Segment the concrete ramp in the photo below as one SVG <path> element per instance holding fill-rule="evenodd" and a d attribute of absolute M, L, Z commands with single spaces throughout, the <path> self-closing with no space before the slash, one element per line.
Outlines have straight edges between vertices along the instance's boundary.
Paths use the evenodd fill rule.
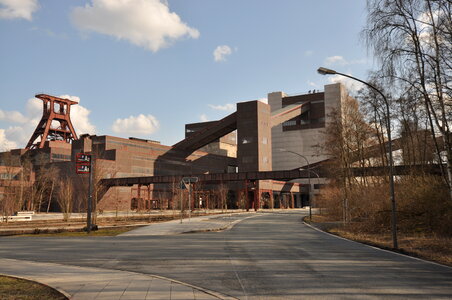
<path fill-rule="evenodd" d="M 284 122 L 292 119 L 306 112 L 310 109 L 310 102 L 305 102 L 307 103 L 299 104 L 295 104 L 287 106 L 272 112 L 271 121 L 271 127 L 273 127 L 280 124 Z"/>
<path fill-rule="evenodd" d="M 204 146 L 217 140 L 227 134 L 237 129 L 237 112 L 235 112 L 216 122 L 210 122 L 213 123 L 187 137 L 181 141 L 173 145 L 173 149 L 182 150 L 191 153 Z M 309 110 L 310 108 L 310 102 L 305 102 L 307 103 L 290 105 L 273 112 L 271 116 L 271 127 L 275 126 L 281 123 L 296 117 Z"/>
<path fill-rule="evenodd" d="M 236 113 L 234 112 L 226 117 L 203 129 L 197 132 L 174 145 L 173 144 L 173 148 L 187 151 L 188 152 L 193 152 L 198 149 L 208 144 L 237 129 L 237 124 Z"/>

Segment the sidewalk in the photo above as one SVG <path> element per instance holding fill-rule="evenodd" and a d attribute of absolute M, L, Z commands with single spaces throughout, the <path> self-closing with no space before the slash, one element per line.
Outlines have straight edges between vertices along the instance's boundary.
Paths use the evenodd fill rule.
<path fill-rule="evenodd" d="M 256 216 L 256 213 L 252 212 L 242 213 L 226 214 L 195 217 L 190 219 L 186 218 L 182 220 L 175 220 L 159 223 L 155 223 L 120 234 L 119 236 L 145 236 L 166 235 L 170 235 L 195 232 L 214 231 L 224 230 L 230 228 L 242 220 Z"/>
<path fill-rule="evenodd" d="M 58 290 L 67 296 L 70 300 L 109 299 L 107 300 L 118 299 L 124 300 L 129 299 L 235 299 L 235 298 L 177 281 L 157 276 L 116 270 L 112 270 L 88 267 L 69 266 L 51 263 L 46 263 L 26 261 L 10 259 L 0 259 L 0 273 L 2 274 L 24 278 L 40 282 Z"/>

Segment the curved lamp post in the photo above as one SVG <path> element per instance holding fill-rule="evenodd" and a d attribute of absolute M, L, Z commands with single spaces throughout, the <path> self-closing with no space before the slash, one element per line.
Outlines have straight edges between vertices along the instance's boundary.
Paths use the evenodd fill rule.
<path fill-rule="evenodd" d="M 310 222 L 312 219 L 312 214 L 311 195 L 311 184 L 310 180 L 311 176 L 310 164 L 308 160 L 305 156 L 293 151 L 282 148 L 281 147 L 280 151 L 284 152 L 288 152 L 296 155 L 303 158 L 306 162 L 307 163 L 308 179 L 308 186 L 309 186 L 308 190 L 309 208 L 309 216 Z M 318 176 L 319 175 L 312 171 L 314 173 Z"/>
<path fill-rule="evenodd" d="M 342 73 L 329 69 L 321 67 L 316 71 L 322 75 L 339 75 L 355 80 L 364 84 L 371 88 L 381 95 L 384 100 L 386 108 L 387 118 L 386 126 L 387 128 L 388 140 L 389 148 L 388 146 L 389 156 L 389 174 L 390 192 L 391 208 L 392 232 L 393 248 L 396 249 L 398 248 L 397 235 L 397 226 L 396 205 L 394 189 L 394 181 L 393 166 L 394 168 L 392 149 L 391 127 L 390 120 L 390 112 L 389 103 L 387 99 L 383 93 L 378 89 L 374 86 L 369 83 L 349 75 Z"/>

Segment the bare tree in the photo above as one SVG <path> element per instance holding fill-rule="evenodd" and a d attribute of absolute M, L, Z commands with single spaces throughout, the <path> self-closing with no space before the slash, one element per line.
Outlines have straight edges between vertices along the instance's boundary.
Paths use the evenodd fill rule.
<path fill-rule="evenodd" d="M 32 186 L 31 193 L 35 209 L 39 213 L 42 209 L 43 204 L 47 202 L 47 206 L 46 211 L 48 212 L 50 208 L 51 201 L 56 182 L 59 176 L 57 167 L 52 164 L 48 164 L 44 165 L 40 165 L 35 172 L 35 179 Z"/>
<path fill-rule="evenodd" d="M 343 217 L 344 223 L 350 219 L 349 205 L 350 195 L 353 189 L 357 186 L 363 188 L 369 185 L 366 176 L 358 177 L 353 175 L 352 168 L 357 167 L 365 168 L 379 163 L 379 161 L 371 158 L 375 152 L 371 150 L 378 144 L 375 137 L 375 131 L 364 121 L 364 117 L 359 108 L 357 101 L 351 97 L 347 97 L 342 104 L 341 110 L 337 109 L 332 112 L 330 116 L 331 121 L 326 126 L 324 144 L 319 146 L 323 152 L 333 158 L 331 161 L 330 176 L 334 183 L 338 185 L 342 194 L 342 201 Z"/>
<path fill-rule="evenodd" d="M 58 170 L 55 166 L 51 165 L 47 171 L 47 179 L 50 186 L 49 187 L 47 202 L 47 206 L 46 211 L 48 213 L 50 209 L 50 207 L 52 200 L 53 195 L 55 188 L 56 183 L 58 179 Z"/>
<path fill-rule="evenodd" d="M 223 213 L 224 208 L 225 209 L 227 210 L 227 206 L 228 192 L 229 190 L 227 185 L 223 182 L 220 182 L 222 183 L 218 185 L 218 191 L 220 202 L 220 206 Z"/>
<path fill-rule="evenodd" d="M 2 196 L 0 199 L 0 208 L 1 212 L 4 217 L 12 215 L 16 211 L 22 209 L 23 189 L 22 183 L 23 177 L 23 170 L 20 163 L 20 156 L 12 155 L 11 151 L 0 154 L 0 168 L 1 172 L 0 185 L 0 189 L 2 192 Z"/>
<path fill-rule="evenodd" d="M 61 178 L 58 185 L 58 195 L 57 200 L 63 214 L 64 221 L 68 221 L 72 212 L 73 200 L 73 183 L 71 179 L 71 178 L 66 176 Z"/>
<path fill-rule="evenodd" d="M 382 78 L 388 82 L 394 83 L 398 82 L 415 90 L 422 100 L 422 104 L 427 115 L 428 123 L 436 150 L 438 160 L 441 164 L 443 155 L 445 156 L 446 168 L 442 168 L 444 181 L 449 187 L 450 197 L 452 201 L 452 136 L 451 132 L 452 110 L 452 2 L 448 0 L 367 0 L 369 13 L 367 20 L 367 25 L 363 32 L 367 45 L 380 60 Z M 393 98 L 400 98 L 406 90 L 395 87 L 392 92 L 399 95 Z"/>

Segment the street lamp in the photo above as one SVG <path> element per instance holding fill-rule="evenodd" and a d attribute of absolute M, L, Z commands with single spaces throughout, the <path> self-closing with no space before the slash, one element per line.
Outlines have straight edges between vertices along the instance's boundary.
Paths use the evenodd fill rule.
<path fill-rule="evenodd" d="M 305 156 L 293 151 L 288 150 L 283 148 L 278 149 L 283 152 L 288 152 L 296 155 L 303 158 L 306 162 L 307 163 L 308 177 L 308 191 L 309 209 L 309 218 L 311 222 L 312 220 L 312 209 L 310 192 L 311 190 L 311 185 L 310 181 L 311 175 L 310 164 L 308 160 Z"/>
<path fill-rule="evenodd" d="M 355 80 L 364 84 L 371 88 L 381 95 L 384 100 L 386 108 L 387 118 L 386 124 L 388 137 L 389 150 L 389 172 L 390 194 L 391 206 L 392 226 L 392 230 L 393 248 L 396 249 L 398 248 L 397 235 L 397 226 L 396 205 L 394 189 L 394 177 L 393 170 L 394 166 L 392 150 L 391 126 L 390 121 L 390 112 L 389 103 L 387 99 L 383 93 L 378 89 L 374 86 L 369 83 L 349 75 L 342 73 L 329 69 L 323 67 L 319 67 L 317 72 L 322 75 L 339 75 Z"/>

